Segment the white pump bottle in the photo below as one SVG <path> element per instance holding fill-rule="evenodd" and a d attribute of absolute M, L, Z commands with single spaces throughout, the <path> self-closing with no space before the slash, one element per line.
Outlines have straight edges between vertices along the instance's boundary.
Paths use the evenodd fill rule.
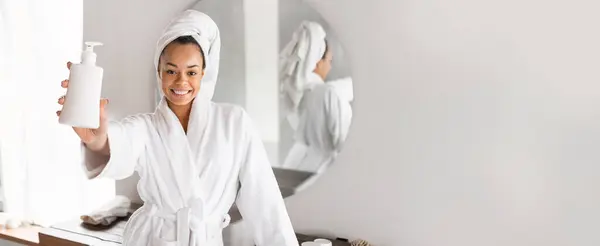
<path fill-rule="evenodd" d="M 93 50 L 94 46 L 103 45 L 98 42 L 86 42 L 86 48 L 82 53 L 80 64 L 72 64 L 70 70 L 69 83 L 62 111 L 59 117 L 59 123 L 75 127 L 97 129 L 100 125 L 100 105 L 103 71 L 101 67 L 96 66 L 96 55 Z"/>

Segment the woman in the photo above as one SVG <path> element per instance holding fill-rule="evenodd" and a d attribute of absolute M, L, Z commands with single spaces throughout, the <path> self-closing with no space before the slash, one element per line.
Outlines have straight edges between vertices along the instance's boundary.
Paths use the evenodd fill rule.
<path fill-rule="evenodd" d="M 211 18 L 200 12 L 189 10 L 171 22 L 158 42 L 155 58 L 158 79 L 163 96 L 154 113 L 134 115 L 119 122 L 107 123 L 104 107 L 109 100 L 102 100 L 100 117 L 102 122 L 99 129 L 73 128 L 83 142 L 85 154 L 85 167 L 89 178 L 105 177 L 119 179 L 129 177 L 136 170 L 140 177 L 138 192 L 145 204 L 131 216 L 124 233 L 124 245 L 223 246 L 222 231 L 229 223 L 228 211 L 235 200 L 243 217 L 251 227 L 256 245 L 263 246 L 298 245 L 279 189 L 260 138 L 257 134 L 248 116 L 240 107 L 210 102 L 218 72 L 220 41 L 218 28 Z M 68 81 L 63 81 L 63 87 L 68 87 Z M 65 99 L 61 98 L 58 103 L 63 104 Z"/>
<path fill-rule="evenodd" d="M 345 140 L 350 124 L 352 116 L 352 110 L 350 104 L 352 97 L 342 94 L 339 86 L 324 82 L 330 72 L 333 54 L 326 41 L 326 35 L 322 27 L 314 22 L 303 22 L 294 34 L 293 39 L 282 52 L 280 72 L 284 99 L 284 107 L 287 111 L 287 118 L 291 126 L 295 131 L 295 142 L 284 162 L 283 167 L 317 173 L 321 173 L 335 158 Z"/>

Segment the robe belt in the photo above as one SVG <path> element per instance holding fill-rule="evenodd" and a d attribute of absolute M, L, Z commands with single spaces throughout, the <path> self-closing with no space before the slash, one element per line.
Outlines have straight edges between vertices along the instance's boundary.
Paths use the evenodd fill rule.
<path fill-rule="evenodd" d="M 151 214 L 163 219 L 175 222 L 177 234 L 177 246 L 190 246 L 190 236 L 193 231 L 193 237 L 201 240 L 208 241 L 215 237 L 218 234 L 222 233 L 222 230 L 228 226 L 231 219 L 229 214 L 221 215 L 223 214 L 216 214 L 202 219 L 200 214 L 203 208 L 198 207 L 184 207 L 173 213 L 159 207 L 155 205 L 151 205 Z"/>

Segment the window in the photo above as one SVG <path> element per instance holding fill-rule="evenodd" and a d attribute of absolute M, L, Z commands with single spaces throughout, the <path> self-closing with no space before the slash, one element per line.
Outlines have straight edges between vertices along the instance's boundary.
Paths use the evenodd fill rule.
<path fill-rule="evenodd" d="M 81 151 L 78 138 L 68 126 L 59 125 L 55 112 L 60 108 L 56 101 L 65 91 L 59 86 L 62 80 L 68 78 L 67 61 L 79 62 L 83 39 L 83 0 L 0 0 L 0 179 L 2 199 L 5 211 L 30 220 L 42 225 L 47 225 L 64 220 L 71 219 L 100 205 L 114 195 L 114 181 L 104 180 L 86 181 L 81 164 Z"/>

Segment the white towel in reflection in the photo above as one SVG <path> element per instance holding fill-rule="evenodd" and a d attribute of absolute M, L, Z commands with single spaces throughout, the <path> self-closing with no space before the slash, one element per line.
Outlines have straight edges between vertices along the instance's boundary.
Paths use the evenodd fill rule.
<path fill-rule="evenodd" d="M 326 47 L 325 39 L 326 34 L 322 26 L 316 22 L 304 21 L 294 33 L 291 41 L 288 43 L 280 54 L 279 67 L 279 71 L 281 91 L 283 98 L 283 105 L 286 116 L 293 129 L 297 129 L 297 122 L 289 119 L 297 119 L 297 111 L 304 92 L 308 88 L 314 83 L 318 83 L 320 79 L 314 79 L 314 69 L 325 53 Z"/>
<path fill-rule="evenodd" d="M 130 199 L 124 196 L 116 196 L 116 197 L 98 209 L 92 212 L 87 214 L 80 217 L 83 222 L 87 224 L 94 225 L 99 225 L 108 226 L 119 218 L 122 217 L 126 217 L 130 211 L 131 205 Z"/>

